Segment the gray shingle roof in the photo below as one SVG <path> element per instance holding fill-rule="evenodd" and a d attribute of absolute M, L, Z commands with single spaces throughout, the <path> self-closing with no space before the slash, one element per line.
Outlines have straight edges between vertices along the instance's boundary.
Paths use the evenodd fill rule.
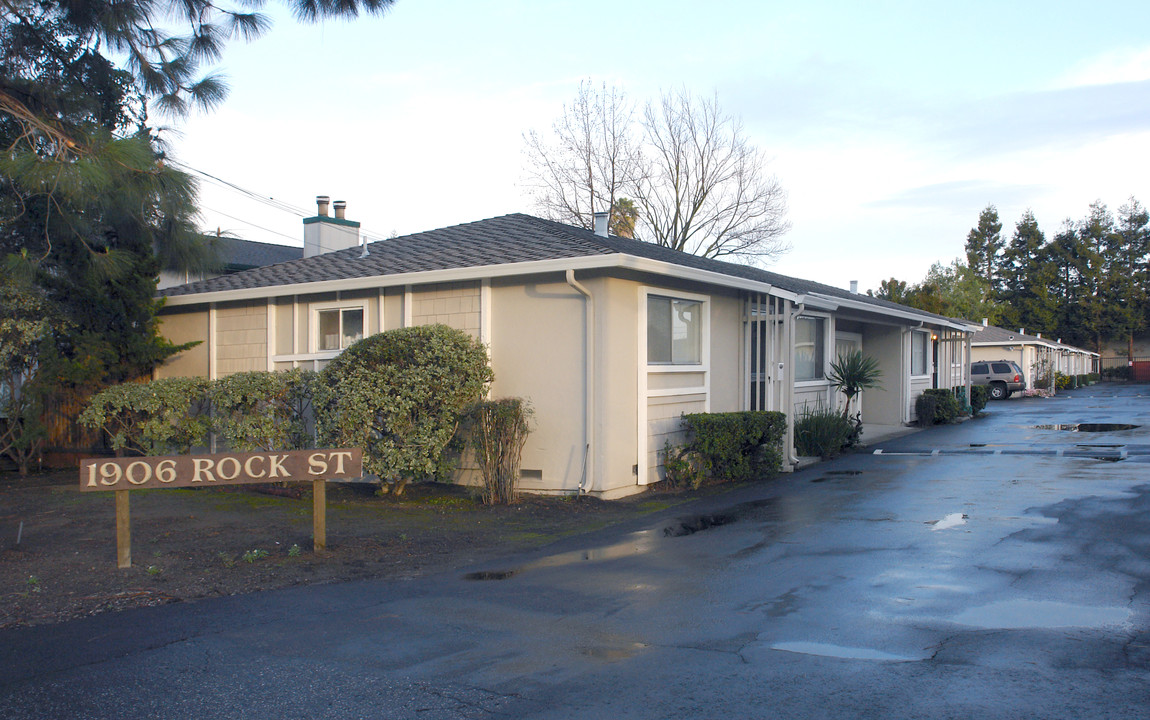
<path fill-rule="evenodd" d="M 215 245 L 220 258 L 229 270 L 238 271 L 275 264 L 302 258 L 303 248 L 224 237 L 214 237 L 210 240 Z"/>
<path fill-rule="evenodd" d="M 1043 338 L 995 326 L 985 326 L 972 335 L 972 343 L 976 344 L 980 343 L 1008 345 L 1012 343 L 1019 344 L 1042 344 L 1054 347 L 1064 348 L 1078 352 L 1089 353 L 1090 351 L 1074 346 L 1059 342 L 1053 339 Z"/>
<path fill-rule="evenodd" d="M 993 343 L 997 344 L 1022 343 L 1052 343 L 1054 342 L 1033 336 L 995 326 L 984 326 L 972 336 L 972 343 Z"/>
<path fill-rule="evenodd" d="M 820 293 L 831 297 L 857 301 L 885 309 L 912 310 L 904 306 L 824 284 L 770 272 L 759 268 L 700 257 L 642 241 L 619 237 L 601 237 L 588 230 L 522 214 L 513 214 L 370 243 L 368 257 L 361 259 L 361 249 L 353 248 L 280 263 L 166 289 L 161 295 L 176 296 L 244 289 L 267 288 L 346 279 L 559 259 L 581 258 L 620 253 L 764 283 L 798 294 Z M 953 319 L 914 309 L 917 314 L 949 322 Z"/>

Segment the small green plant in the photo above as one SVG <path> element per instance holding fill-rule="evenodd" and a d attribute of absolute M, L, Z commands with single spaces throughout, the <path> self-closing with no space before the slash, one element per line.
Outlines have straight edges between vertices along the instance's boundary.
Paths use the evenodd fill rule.
<path fill-rule="evenodd" d="M 970 402 L 972 415 L 978 415 L 986 406 L 989 399 L 989 388 L 984 385 L 976 385 L 971 387 L 971 398 Z"/>
<path fill-rule="evenodd" d="M 269 553 L 267 550 L 261 549 L 253 549 L 243 552 L 242 559 L 250 565 L 260 559 L 268 557 Z"/>
<path fill-rule="evenodd" d="M 149 565 L 145 571 L 148 575 L 153 576 L 157 576 L 163 573 L 163 569 L 159 566 L 155 565 Z"/>
<path fill-rule="evenodd" d="M 864 390 L 877 387 L 882 374 L 876 359 L 865 355 L 858 349 L 839 356 L 831 365 L 831 371 L 827 379 L 847 398 L 842 413 L 843 419 L 849 419 L 852 401 Z"/>
<path fill-rule="evenodd" d="M 825 459 L 835 457 L 852 444 L 852 437 L 856 436 L 854 424 L 850 420 L 834 410 L 819 406 L 812 408 L 804 406 L 794 423 L 794 440 L 796 453 L 803 456 L 817 456 Z"/>
<path fill-rule="evenodd" d="M 221 550 L 217 555 L 217 557 L 226 568 L 233 568 L 236 564 L 236 559 L 235 555 Z"/>
<path fill-rule="evenodd" d="M 697 450 L 692 449 L 686 445 L 676 446 L 665 440 L 663 454 L 665 478 L 668 484 L 673 487 L 689 487 L 693 489 L 698 489 L 705 479 L 702 461 Z"/>
<path fill-rule="evenodd" d="M 29 575 L 25 583 L 31 592 L 39 593 L 41 590 L 41 582 L 37 575 Z"/>
<path fill-rule="evenodd" d="M 302 552 L 301 548 L 298 544 L 294 544 L 288 548 L 287 555 L 290 557 L 299 557 Z"/>

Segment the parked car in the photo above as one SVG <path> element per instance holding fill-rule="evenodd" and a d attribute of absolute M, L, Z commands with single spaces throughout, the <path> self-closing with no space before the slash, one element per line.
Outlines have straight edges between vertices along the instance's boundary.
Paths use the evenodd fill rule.
<path fill-rule="evenodd" d="M 997 400 L 1005 399 L 1015 392 L 1026 389 L 1026 379 L 1023 372 L 1016 362 L 1008 360 L 980 361 L 971 364 L 971 385 L 988 385 L 990 398 Z"/>

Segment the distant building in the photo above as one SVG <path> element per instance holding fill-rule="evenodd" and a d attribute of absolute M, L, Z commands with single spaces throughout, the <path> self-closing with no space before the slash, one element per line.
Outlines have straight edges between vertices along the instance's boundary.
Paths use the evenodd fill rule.
<path fill-rule="evenodd" d="M 160 290 L 184 284 L 212 278 L 302 258 L 304 254 L 303 248 L 225 237 L 211 237 L 210 242 L 216 247 L 221 263 L 221 268 L 218 272 L 200 273 L 179 273 L 168 270 L 161 271 L 157 286 Z"/>

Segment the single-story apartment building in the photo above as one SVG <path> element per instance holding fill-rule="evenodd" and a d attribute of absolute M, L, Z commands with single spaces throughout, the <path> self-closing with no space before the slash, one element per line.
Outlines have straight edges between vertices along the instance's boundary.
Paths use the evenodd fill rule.
<path fill-rule="evenodd" d="M 495 377 L 491 395 L 525 397 L 535 409 L 535 428 L 523 453 L 522 489 L 539 492 L 586 492 L 609 498 L 634 493 L 661 479 L 663 443 L 679 438 L 681 413 L 781 409 L 792 420 L 801 408 L 834 407 L 840 400 L 827 378 L 831 361 L 845 350 L 858 349 L 877 360 L 883 373 L 880 387 L 865 391 L 861 405 L 864 423 L 898 426 L 913 420 L 916 397 L 927 387 L 967 387 L 971 335 L 977 325 L 928 313 L 846 290 L 741 265 L 703 258 L 637 240 L 608 235 L 604 213 L 592 231 L 518 213 L 366 244 L 359 241 L 359 225 L 339 213 L 330 218 L 322 196 L 317 216 L 304 219 L 304 258 L 162 290 L 161 333 L 173 342 L 204 341 L 158 368 L 157 375 L 218 377 L 238 371 L 322 367 L 355 340 L 369 334 L 418 324 L 443 323 L 470 333 L 487 346 Z M 785 465 L 795 459 L 788 432 Z"/>
<path fill-rule="evenodd" d="M 1017 363 L 1025 375 L 1027 388 L 1034 388 L 1035 378 L 1043 374 L 1040 369 L 1047 366 L 1064 375 L 1075 376 L 1098 372 L 1097 365 L 1098 354 L 1087 350 L 1042 337 L 1041 333 L 1027 335 L 1024 328 L 1014 331 L 991 325 L 985 318 L 971 339 L 971 361 L 1011 360 Z"/>

